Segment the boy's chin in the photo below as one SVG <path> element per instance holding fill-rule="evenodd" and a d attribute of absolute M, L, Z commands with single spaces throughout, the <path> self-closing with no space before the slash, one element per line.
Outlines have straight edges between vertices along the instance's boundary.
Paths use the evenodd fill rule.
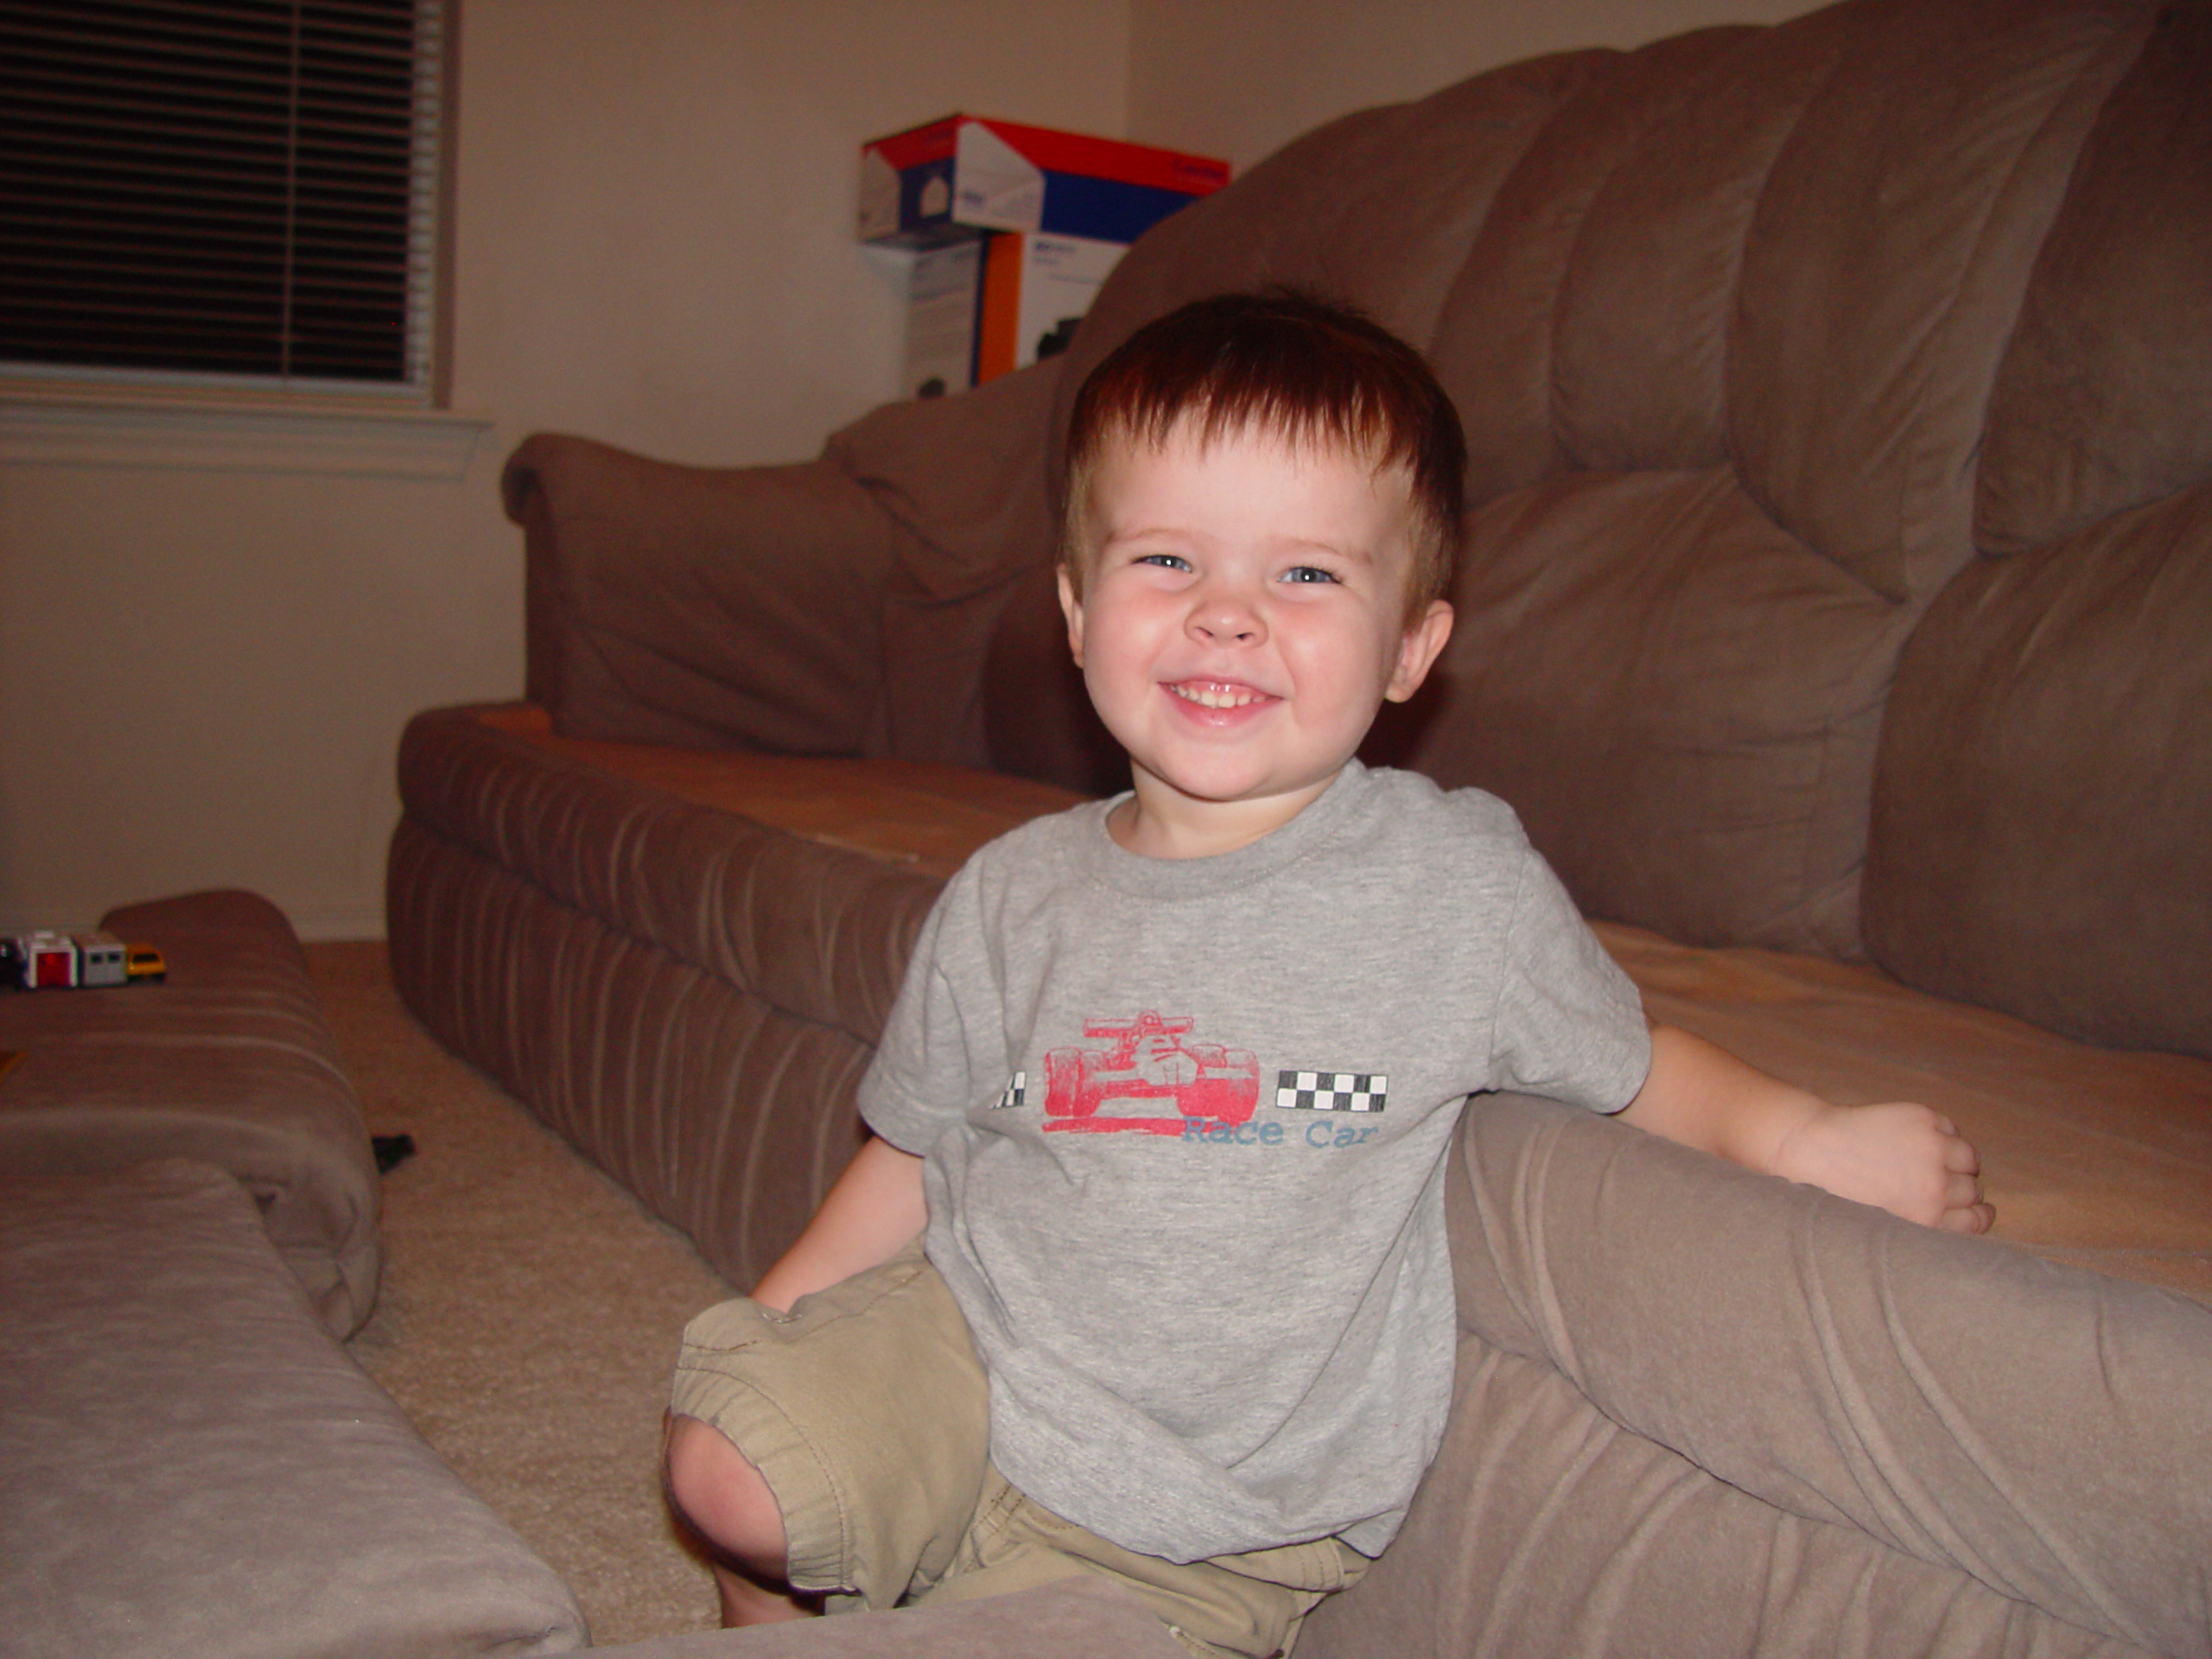
<path fill-rule="evenodd" d="M 1278 811 L 1287 819 L 1325 791 L 1344 769 L 1341 762 L 1325 771 L 1284 778 L 1196 770 L 1154 772 L 1134 762 L 1132 770 L 1140 807 L 1202 819 L 1211 817 L 1243 820 Z"/>

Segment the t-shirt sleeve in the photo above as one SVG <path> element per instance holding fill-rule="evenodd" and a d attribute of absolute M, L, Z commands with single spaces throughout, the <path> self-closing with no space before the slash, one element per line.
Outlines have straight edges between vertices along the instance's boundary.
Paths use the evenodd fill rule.
<path fill-rule="evenodd" d="M 918 938 L 901 989 L 887 1018 L 882 1039 L 858 1089 L 861 1116 L 874 1132 L 897 1147 L 918 1155 L 925 1154 L 948 1124 L 959 1120 L 973 1102 L 972 1061 L 951 963 L 958 960 L 962 917 L 972 902 L 968 880 L 957 876 L 941 894 Z"/>
<path fill-rule="evenodd" d="M 1611 1114 L 1626 1107 L 1642 1086 L 1650 1065 L 1649 1029 L 1637 988 L 1597 938 L 1542 856 L 1529 849 L 1525 855 L 1510 927 L 1493 1040 L 1494 1072 L 1501 1087 Z"/>

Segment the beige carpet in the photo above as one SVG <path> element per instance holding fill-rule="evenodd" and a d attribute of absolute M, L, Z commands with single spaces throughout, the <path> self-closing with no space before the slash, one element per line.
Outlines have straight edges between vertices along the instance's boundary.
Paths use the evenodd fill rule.
<path fill-rule="evenodd" d="M 660 1418 L 678 1335 L 690 1313 L 731 1292 L 678 1234 L 655 1220 L 480 1073 L 441 1049 L 411 1019 L 390 988 L 381 944 L 310 944 L 308 963 L 374 1134 L 410 1134 L 416 1153 L 384 1179 L 385 1269 L 378 1310 L 351 1350 L 437 1451 L 567 1580 L 601 1644 L 714 1627 L 714 1594 L 704 1568 L 687 1554 L 671 1528 L 657 1486 Z"/>

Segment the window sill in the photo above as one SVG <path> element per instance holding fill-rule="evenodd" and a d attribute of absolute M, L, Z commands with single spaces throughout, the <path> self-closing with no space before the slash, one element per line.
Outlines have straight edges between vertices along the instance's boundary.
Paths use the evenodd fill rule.
<path fill-rule="evenodd" d="M 465 475 L 478 442 L 493 424 L 488 418 L 416 408 L 327 403 L 304 406 L 190 399 L 163 400 L 34 391 L 0 387 L 0 466 L 47 465 L 364 475 L 454 480 Z"/>

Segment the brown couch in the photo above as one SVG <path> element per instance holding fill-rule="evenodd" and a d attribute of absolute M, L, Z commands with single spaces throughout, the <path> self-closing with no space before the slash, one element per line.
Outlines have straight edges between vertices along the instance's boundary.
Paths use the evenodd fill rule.
<path fill-rule="evenodd" d="M 450 1470 L 340 1344 L 369 1317 L 379 1276 L 378 1174 L 357 1099 L 289 921 L 252 893 L 215 890 L 111 910 L 101 925 L 164 957 L 165 983 L 0 995 L 0 1048 L 21 1054 L 0 1084 L 0 1656 L 41 1659 L 296 1659 L 330 1655 L 460 1659 L 569 1650 L 586 1643 L 584 1619 L 561 1579 Z"/>
<path fill-rule="evenodd" d="M 1066 357 L 957 399 L 878 410 L 803 465 L 721 471 L 668 467 L 575 437 L 532 437 L 505 478 L 529 554 L 527 702 L 424 714 L 405 734 L 390 892 L 394 969 L 418 1014 L 746 1283 L 785 1244 L 856 1143 L 851 1096 L 938 883 L 982 838 L 1121 777 L 1069 668 L 1051 595 L 1052 497 L 1064 412 L 1084 370 L 1145 318 L 1210 290 L 1288 281 L 1355 299 L 1428 350 L 1469 429 L 1471 522 L 1456 633 L 1431 690 L 1375 734 L 1370 755 L 1506 796 L 1645 992 L 1651 1011 L 1844 1102 L 1918 1097 L 1950 1111 L 1984 1152 L 1996 1237 L 1948 1238 L 1529 1100 L 1477 1102 L 1452 1179 L 1464 1359 L 1452 1429 L 1403 1535 L 1363 1585 L 1316 1616 L 1300 1654 L 2212 1654 L 2212 10 L 2199 0 L 1853 0 L 1792 22 L 1538 60 L 1327 125 L 1157 229 L 1122 262 Z"/>

